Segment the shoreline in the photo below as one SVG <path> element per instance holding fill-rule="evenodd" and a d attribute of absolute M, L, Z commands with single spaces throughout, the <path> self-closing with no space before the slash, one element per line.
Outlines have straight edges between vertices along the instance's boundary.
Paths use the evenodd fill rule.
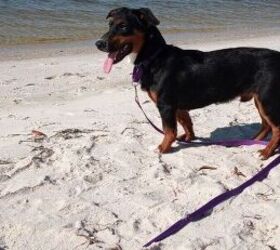
<path fill-rule="evenodd" d="M 90 53 L 94 53 L 98 52 L 94 44 L 95 39 L 81 40 L 74 41 L 38 43 L 30 44 L 8 45 L 4 45 L 0 46 L 0 61 L 21 60 L 39 58 L 43 58 L 59 56 L 78 55 L 87 55 Z M 277 39 L 280 45 L 280 33 L 272 34 L 271 31 L 267 32 L 257 33 L 249 33 L 249 38 L 247 33 L 229 32 L 228 34 L 222 33 L 224 34 L 208 33 L 204 34 L 200 32 L 196 33 L 178 32 L 180 33 L 162 33 L 167 42 L 176 46 L 180 46 L 184 48 L 190 45 L 194 48 L 198 48 L 206 44 L 212 44 L 210 45 L 215 48 L 215 44 L 228 44 L 228 46 L 235 46 L 235 44 L 241 44 L 237 46 L 243 46 L 242 43 L 246 46 L 250 46 L 250 44 L 258 44 L 265 47 L 266 42 L 268 47 L 274 42 L 273 47 L 277 47 Z M 270 43 L 269 39 L 274 41 Z"/>

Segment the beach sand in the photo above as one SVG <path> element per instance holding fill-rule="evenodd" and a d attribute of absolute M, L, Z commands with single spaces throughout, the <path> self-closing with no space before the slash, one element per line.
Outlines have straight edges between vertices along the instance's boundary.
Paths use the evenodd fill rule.
<path fill-rule="evenodd" d="M 244 182 L 274 158 L 263 162 L 256 151 L 263 146 L 228 148 L 217 146 L 185 147 L 174 144 L 174 153 L 159 155 L 154 150 L 163 138 L 147 122 L 134 102 L 134 92 L 131 82 L 132 65 L 125 60 L 114 67 L 110 75 L 106 75 L 101 71 L 105 55 L 93 49 L 92 53 L 44 57 L 37 56 L 33 58 L 1 60 L 0 65 L 0 237 L 0 249 L 112 249 L 141 249 L 145 243 L 189 212 L 193 211 L 215 196 Z M 149 248 L 155 250 L 212 249 L 280 249 L 280 243 L 280 168 L 275 168 L 263 182 L 255 184 L 237 197 L 218 206 L 210 216 L 189 225 L 176 234 Z M 250 138 L 258 131 L 260 119 L 253 102 L 241 103 L 237 100 L 226 104 L 213 105 L 190 112 L 193 119 L 195 132 L 198 137 L 222 139 Z M 208 50 L 236 46 L 267 47 L 280 50 L 280 36 L 211 43 L 187 44 L 181 47 Z M 155 123 L 161 125 L 157 109 L 144 92 L 138 91 L 144 108 Z"/>

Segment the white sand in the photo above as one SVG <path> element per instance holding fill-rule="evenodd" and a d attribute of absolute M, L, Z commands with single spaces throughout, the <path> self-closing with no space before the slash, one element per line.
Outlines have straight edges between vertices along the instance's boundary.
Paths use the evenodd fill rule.
<path fill-rule="evenodd" d="M 134 94 L 130 82 L 131 65 L 127 64 L 126 60 L 115 67 L 109 76 L 102 74 L 103 53 L 56 57 L 16 61 L 4 61 L 0 63 L 0 237 L 0 249 L 128 249 L 141 249 L 142 245 L 180 218 L 187 212 L 191 212 L 216 195 L 237 186 L 253 175 L 272 159 L 264 162 L 259 159 L 257 151 L 261 146 L 226 148 L 217 146 L 184 148 L 174 144 L 175 152 L 160 156 L 153 151 L 163 138 L 149 126 L 134 102 Z M 251 187 L 236 198 L 222 204 L 209 216 L 202 220 L 191 224 L 175 235 L 152 247 L 153 250 L 214 249 L 280 249 L 280 167 L 271 172 L 267 179 Z M 191 112 L 197 136 L 215 139 L 250 138 L 258 129 L 259 117 L 252 102 L 240 104 L 237 100 L 228 104 L 214 105 Z M 196 48 L 207 50 L 232 46 L 249 46 L 268 47 L 280 50 L 280 36 L 209 44 L 186 45 L 185 48 Z M 147 112 L 156 123 L 160 124 L 158 112 L 145 93 L 141 93 L 141 99 Z M 48 137 L 35 141 L 30 132 L 34 129 L 45 133 Z M 204 166 L 209 166 L 215 169 L 198 170 Z"/>

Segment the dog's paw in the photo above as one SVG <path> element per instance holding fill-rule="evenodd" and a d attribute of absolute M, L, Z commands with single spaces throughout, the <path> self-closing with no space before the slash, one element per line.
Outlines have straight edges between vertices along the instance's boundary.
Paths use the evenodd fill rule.
<path fill-rule="evenodd" d="M 270 151 L 271 150 L 267 150 L 266 148 L 264 149 L 258 150 L 259 154 L 260 154 L 261 160 L 266 160 L 272 155 Z"/>
<path fill-rule="evenodd" d="M 159 145 L 158 148 L 159 153 L 161 153 L 161 154 L 170 152 L 171 148 L 170 146 L 166 145 L 163 143 Z"/>
<path fill-rule="evenodd" d="M 192 134 L 183 134 L 179 136 L 176 138 L 180 141 L 185 141 L 189 142 L 195 139 L 195 136 Z"/>

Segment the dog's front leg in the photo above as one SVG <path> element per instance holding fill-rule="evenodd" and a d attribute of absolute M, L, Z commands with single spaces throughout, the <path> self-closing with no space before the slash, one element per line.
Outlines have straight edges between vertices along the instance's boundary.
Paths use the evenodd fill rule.
<path fill-rule="evenodd" d="M 166 153 L 170 151 L 172 143 L 176 140 L 177 132 L 176 113 L 176 109 L 170 105 L 164 104 L 160 102 L 158 102 L 157 106 L 159 110 L 161 116 L 163 129 L 164 133 L 164 138 L 162 142 L 158 147 L 160 153 Z"/>

